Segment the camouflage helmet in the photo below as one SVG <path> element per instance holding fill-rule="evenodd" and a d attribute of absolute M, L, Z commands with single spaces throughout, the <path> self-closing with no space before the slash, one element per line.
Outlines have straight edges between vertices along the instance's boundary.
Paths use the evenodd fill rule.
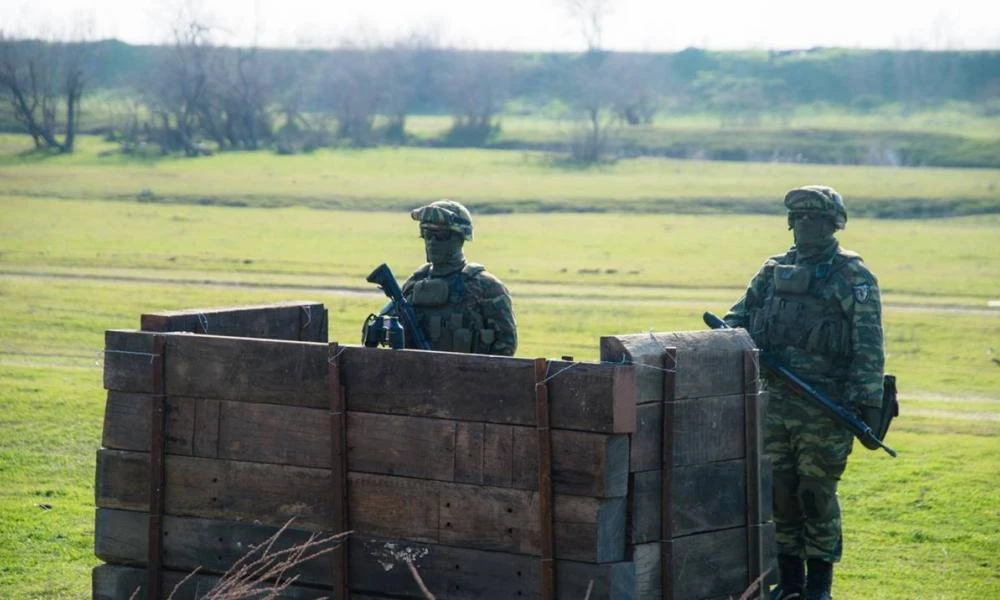
<path fill-rule="evenodd" d="M 792 228 L 792 216 L 796 213 L 809 213 L 818 214 L 830 217 L 833 221 L 837 229 L 844 229 L 847 221 L 847 212 L 841 195 L 831 187 L 818 185 L 810 185 L 793 189 L 787 192 L 784 199 L 784 203 L 788 211 L 788 226 Z"/>
<path fill-rule="evenodd" d="M 450 200 L 441 200 L 411 211 L 411 218 L 420 222 L 421 229 L 426 227 L 448 229 L 461 234 L 466 241 L 473 241 L 473 230 L 470 212 L 460 203 Z"/>

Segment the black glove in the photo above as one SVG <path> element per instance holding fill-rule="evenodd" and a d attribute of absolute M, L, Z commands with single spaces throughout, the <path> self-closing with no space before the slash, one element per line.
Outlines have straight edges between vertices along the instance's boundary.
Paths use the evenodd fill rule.
<path fill-rule="evenodd" d="M 874 431 L 881 419 L 881 409 L 879 408 L 867 406 L 860 406 L 858 409 L 858 416 Z M 879 446 L 865 439 L 861 439 L 863 445 L 870 450 L 875 450 L 879 448 Z"/>

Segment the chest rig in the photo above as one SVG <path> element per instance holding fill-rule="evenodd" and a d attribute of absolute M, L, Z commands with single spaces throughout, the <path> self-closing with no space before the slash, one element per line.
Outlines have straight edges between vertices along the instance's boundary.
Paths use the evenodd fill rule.
<path fill-rule="evenodd" d="M 418 322 L 433 350 L 469 353 L 489 353 L 496 338 L 496 331 L 486 323 L 482 314 L 481 300 L 476 292 L 475 277 L 485 270 L 484 266 L 470 263 L 461 270 L 444 277 L 431 277 L 429 266 L 417 271 L 411 279 L 411 284 L 403 292 L 414 308 Z"/>
<path fill-rule="evenodd" d="M 849 261 L 859 259 L 856 255 L 835 252 L 829 260 L 813 265 L 795 265 L 795 250 L 767 267 L 765 293 L 761 304 L 750 313 L 750 332 L 759 348 L 769 351 L 778 351 L 793 348 L 810 355 L 837 362 L 851 354 L 851 331 L 849 318 L 844 313 L 839 296 L 838 273 Z"/>

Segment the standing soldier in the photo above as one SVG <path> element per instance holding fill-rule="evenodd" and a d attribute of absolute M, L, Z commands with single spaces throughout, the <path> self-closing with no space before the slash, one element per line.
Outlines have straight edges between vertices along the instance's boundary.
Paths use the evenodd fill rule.
<path fill-rule="evenodd" d="M 833 234 L 846 226 L 847 213 L 841 196 L 831 187 L 814 185 L 790 190 L 785 197 L 788 225 L 794 235 L 794 245 L 785 253 L 769 258 L 750 282 L 745 293 L 724 318 L 730 326 L 746 328 L 760 350 L 768 351 L 813 387 L 857 413 L 869 426 L 879 422 L 883 391 L 884 354 L 880 297 L 876 278 L 863 263 L 858 254 L 841 248 Z M 793 394 L 779 380 L 765 377 L 770 396 L 766 417 L 765 450 L 772 458 L 774 471 L 774 519 L 776 526 L 780 581 L 771 598 L 787 598 L 795 594 L 810 600 L 830 599 L 834 563 L 842 557 L 841 513 L 836 491 L 852 448 L 853 436 L 814 405 Z"/>
<path fill-rule="evenodd" d="M 411 217 L 420 223 L 420 235 L 424 242 L 427 263 L 411 275 L 402 287 L 403 296 L 413 306 L 419 326 L 433 350 L 512 356 L 517 348 L 516 324 L 509 292 L 500 280 L 486 271 L 483 265 L 467 262 L 463 252 L 464 242 L 473 240 L 473 230 L 470 213 L 461 203 L 448 200 L 441 200 L 411 211 Z M 412 348 L 412 339 L 408 338 L 406 343 Z"/>

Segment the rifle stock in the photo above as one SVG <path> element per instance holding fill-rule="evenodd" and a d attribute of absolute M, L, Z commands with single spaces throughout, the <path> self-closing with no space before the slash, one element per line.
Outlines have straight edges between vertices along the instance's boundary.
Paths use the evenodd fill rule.
<path fill-rule="evenodd" d="M 404 297 L 397 281 L 387 264 L 382 263 L 369 274 L 366 280 L 379 286 L 391 301 L 380 311 L 380 316 L 390 312 L 394 309 L 402 322 L 406 332 L 414 342 L 417 347 L 424 350 L 431 350 L 430 345 L 419 326 L 413 307 Z"/>
<path fill-rule="evenodd" d="M 879 439 L 867 424 L 842 405 L 835 402 L 803 380 L 791 370 L 786 367 L 775 357 L 766 351 L 760 350 L 759 355 L 761 363 L 771 372 L 781 378 L 792 391 L 800 396 L 809 400 L 822 409 L 840 425 L 849 430 L 864 443 L 875 445 L 882 448 L 892 457 L 896 457 L 897 453 Z M 712 329 L 727 329 L 731 327 L 712 312 L 704 312 L 703 321 Z"/>

